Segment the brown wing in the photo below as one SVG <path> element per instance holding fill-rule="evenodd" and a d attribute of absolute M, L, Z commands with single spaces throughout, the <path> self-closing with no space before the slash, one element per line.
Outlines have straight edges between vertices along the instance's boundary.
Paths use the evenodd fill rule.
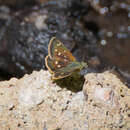
<path fill-rule="evenodd" d="M 58 60 L 60 61 L 57 61 L 53 59 L 50 58 L 50 56 L 46 56 L 45 61 L 46 66 L 51 73 L 53 73 L 57 71 L 57 70 L 66 66 L 66 64 L 62 61 Z"/>
<path fill-rule="evenodd" d="M 60 79 L 68 76 L 72 74 L 73 72 L 77 70 L 81 70 L 84 66 L 82 63 L 78 62 L 70 62 L 69 64 L 65 65 L 64 66 L 64 62 L 57 62 L 49 57 L 48 55 L 45 60 L 46 61 L 46 65 L 48 69 L 50 72 L 51 74 L 52 72 L 52 78 L 55 79 Z"/>
<path fill-rule="evenodd" d="M 66 77 L 70 75 L 71 75 L 71 74 L 76 68 L 72 67 L 74 66 L 69 66 L 71 65 L 75 63 L 76 63 L 76 59 L 75 58 L 69 50 L 58 40 L 54 37 L 50 40 L 50 42 L 48 48 L 48 53 L 49 53 L 47 57 L 46 55 L 45 62 L 47 67 L 51 74 L 52 72 L 53 76 L 53 79 L 58 79 Z M 76 65 L 76 67 L 79 68 L 79 65 Z"/>
<path fill-rule="evenodd" d="M 71 73 L 70 72 L 62 72 L 62 71 L 58 71 L 59 69 L 58 66 L 55 64 L 55 61 L 53 59 L 50 59 L 50 57 L 49 56 L 46 56 L 45 60 L 46 66 L 51 74 L 52 74 L 52 79 L 60 79 L 60 78 L 63 78 L 69 76 Z M 63 64 L 63 63 L 62 63 Z M 64 67 L 63 68 L 64 68 Z M 62 69 L 61 69 L 62 70 Z M 63 70 L 64 70 L 64 69 Z"/>
<path fill-rule="evenodd" d="M 64 60 L 64 61 L 69 63 L 70 62 L 76 61 L 75 57 L 74 57 L 70 51 L 62 44 L 64 43 L 62 43 L 55 37 L 53 37 L 50 41 L 48 48 L 48 54 L 49 52 L 48 56 L 49 55 L 51 59 L 56 59 L 54 60 L 60 61 Z"/>

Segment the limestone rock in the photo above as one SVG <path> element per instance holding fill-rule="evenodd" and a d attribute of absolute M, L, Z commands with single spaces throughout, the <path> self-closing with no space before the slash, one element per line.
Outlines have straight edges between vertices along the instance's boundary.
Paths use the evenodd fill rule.
<path fill-rule="evenodd" d="M 101 126 L 109 128 L 111 127 L 114 129 L 118 128 L 118 129 L 123 127 L 124 125 L 126 129 L 126 127 L 129 123 L 129 129 L 130 127 L 130 120 L 127 119 L 129 119 L 130 97 L 130 89 L 122 83 L 120 79 L 118 79 L 118 77 L 112 73 L 108 71 L 105 71 L 107 72 L 97 74 L 91 73 L 85 76 L 85 83 L 83 88 L 83 92 L 86 98 L 87 102 L 92 108 L 91 115 L 95 115 L 94 116 L 90 116 L 91 119 L 89 120 L 94 120 L 98 125 L 100 124 Z M 97 126 L 96 123 L 95 125 L 91 125 L 89 126 L 94 126 L 93 128 Z M 93 124 L 92 121 L 91 124 Z"/>
<path fill-rule="evenodd" d="M 128 88 L 113 74 L 107 72 L 100 74 L 96 74 L 92 73 L 85 76 L 85 82 L 83 91 L 73 92 L 65 88 L 63 88 L 52 81 L 50 73 L 47 71 L 42 70 L 38 72 L 34 71 L 32 74 L 28 75 L 26 74 L 23 78 L 19 79 L 13 78 L 8 81 L 4 81 L 0 82 L 0 130 L 4 130 L 8 129 L 12 130 L 21 129 L 26 130 L 24 129 L 33 130 L 55 130 L 59 129 L 64 130 L 95 130 L 100 128 L 104 129 L 107 128 L 108 130 L 112 129 L 116 130 L 122 129 L 126 129 L 130 128 L 129 115 L 130 102 L 129 104 L 130 96 L 130 92 Z M 84 96 L 84 93 L 88 97 Z M 99 90 L 99 93 L 96 92 Z"/>

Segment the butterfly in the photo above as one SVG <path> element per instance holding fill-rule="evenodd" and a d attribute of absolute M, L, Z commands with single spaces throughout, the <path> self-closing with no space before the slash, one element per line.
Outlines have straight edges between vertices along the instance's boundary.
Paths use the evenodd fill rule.
<path fill-rule="evenodd" d="M 52 74 L 52 79 L 55 80 L 64 78 L 71 75 L 74 72 L 82 70 L 85 67 L 87 67 L 87 64 L 84 62 L 78 62 L 76 59 L 69 50 L 65 47 L 63 43 L 59 41 L 56 37 L 52 37 L 52 38 L 49 43 L 48 48 L 48 54 L 45 59 L 45 62 L 46 66 L 51 74 Z"/>

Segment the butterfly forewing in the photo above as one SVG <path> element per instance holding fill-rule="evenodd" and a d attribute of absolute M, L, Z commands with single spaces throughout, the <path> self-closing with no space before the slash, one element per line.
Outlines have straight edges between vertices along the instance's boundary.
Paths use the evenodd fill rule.
<path fill-rule="evenodd" d="M 62 43 L 55 37 L 53 37 L 50 41 L 48 49 L 50 57 L 50 58 L 55 59 L 59 61 L 62 59 L 63 60 L 66 62 L 76 61 L 75 57 L 74 57 L 70 51 L 62 44 L 64 43 Z"/>

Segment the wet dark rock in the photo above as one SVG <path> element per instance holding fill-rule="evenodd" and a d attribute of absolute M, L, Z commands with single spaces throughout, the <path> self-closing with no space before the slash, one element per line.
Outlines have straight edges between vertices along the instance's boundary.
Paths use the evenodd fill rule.
<path fill-rule="evenodd" d="M 82 0 L 75 1 L 77 0 L 39 0 L 42 4 L 14 12 L 5 8 L 0 8 L 4 13 L 0 13 L 0 41 L 1 45 L 0 52 L 0 68 L 3 72 L 7 73 L 11 76 L 15 76 L 20 77 L 26 73 L 30 73 L 34 70 L 40 70 L 41 68 L 45 69 L 44 59 L 48 52 L 48 43 L 52 36 L 56 36 L 58 38 L 69 48 L 79 61 L 84 61 L 88 62 L 89 70 L 92 70 L 94 72 L 99 72 L 109 68 L 116 68 L 117 72 L 121 74 L 128 81 L 130 81 L 129 75 L 130 71 L 130 66 L 129 53 L 130 47 L 129 43 L 130 39 L 130 5 L 129 0 L 123 1 L 116 1 L 112 0 L 108 1 L 102 0 L 98 1 Z"/>
<path fill-rule="evenodd" d="M 8 16 L 6 19 L 2 18 L 0 26 L 3 28 L 0 33 L 1 37 L 0 42 L 1 42 L 0 55 L 0 69 L 6 71 L 12 75 L 15 76 L 19 77 L 25 74 L 26 73 L 30 73 L 34 70 L 40 70 L 41 68 L 45 69 L 44 59 L 48 52 L 48 43 L 52 36 L 55 36 L 65 43 L 64 44 L 71 50 L 75 50 L 75 46 L 76 48 L 85 47 L 88 43 L 91 44 L 90 39 L 86 37 L 93 35 L 88 30 L 87 34 L 86 32 L 82 26 L 79 21 L 69 16 L 73 14 L 73 12 L 69 11 L 71 4 L 68 5 L 68 3 L 65 4 L 61 3 L 66 1 L 63 1 L 57 2 L 49 2 L 49 3 L 39 7 L 38 6 L 24 11 L 18 11 Z M 81 53 L 77 53 L 74 55 L 80 55 L 82 52 L 81 50 Z M 2 20 L 6 20 L 3 23 Z"/>
<path fill-rule="evenodd" d="M 19 8 L 20 6 L 20 8 L 25 6 L 28 5 L 32 5 L 37 1 L 35 0 L 3 0 L 5 1 L 1 0 L 0 1 L 0 5 L 8 5 L 14 8 Z"/>
<path fill-rule="evenodd" d="M 107 66 L 115 66 L 120 70 L 125 72 L 122 73 L 127 80 L 130 81 L 130 78 L 127 77 L 125 73 L 130 73 L 130 62 L 129 58 L 130 42 L 130 24 L 129 26 L 130 20 L 130 3 L 128 0 L 124 1 L 112 1 L 114 0 L 106 1 L 102 0 L 97 3 L 91 2 L 91 6 L 95 9 L 90 11 L 89 12 L 88 14 L 84 16 L 83 20 L 88 29 L 88 27 L 90 24 L 88 26 L 88 23 L 92 23 L 93 21 L 93 25 L 96 25 L 95 28 L 89 28 L 94 30 L 95 29 L 98 40 L 97 44 L 98 44 L 101 50 L 100 51 L 100 57 L 104 62 L 108 64 Z M 105 11 L 106 8 L 106 13 Z"/>

